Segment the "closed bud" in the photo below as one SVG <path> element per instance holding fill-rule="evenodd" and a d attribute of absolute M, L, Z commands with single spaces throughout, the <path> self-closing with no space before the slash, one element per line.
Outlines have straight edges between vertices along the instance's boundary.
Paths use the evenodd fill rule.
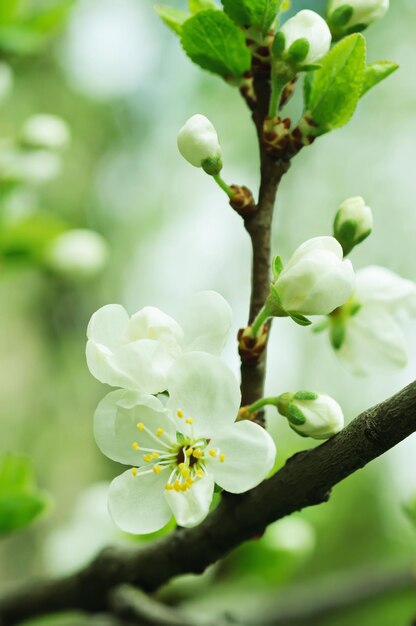
<path fill-rule="evenodd" d="M 331 397 L 323 394 L 319 394 L 312 391 L 300 391 L 296 393 L 287 393 L 282 395 L 278 404 L 278 411 L 287 418 L 292 429 L 302 436 L 309 437 L 316 439 L 328 439 L 340 431 L 344 425 L 344 418 L 342 410 L 338 403 Z"/>
<path fill-rule="evenodd" d="M 373 217 L 371 208 L 366 205 L 362 197 L 358 196 L 345 200 L 337 212 L 334 223 L 334 236 L 342 246 L 345 255 L 347 255 L 355 246 L 363 241 L 370 235 L 373 225 Z"/>
<path fill-rule="evenodd" d="M 192 165 L 196 167 L 202 167 L 209 175 L 216 175 L 222 170 L 221 153 L 221 149 L 215 128 L 211 122 L 203 115 L 197 114 L 190 118 L 181 129 L 178 134 L 177 140 L 178 148 L 182 156 Z"/>
<path fill-rule="evenodd" d="M 64 120 L 56 116 L 47 114 L 36 114 L 29 118 L 24 125 L 22 131 L 22 140 L 24 144 L 31 147 L 55 150 L 64 148 L 70 142 L 70 131 L 68 126 Z"/>
<path fill-rule="evenodd" d="M 389 7 L 389 0 L 331 0 L 329 6 L 328 14 L 330 23 L 339 28 L 347 30 L 363 28 L 380 19 L 385 15 Z"/>
<path fill-rule="evenodd" d="M 288 61 L 296 64 L 309 65 L 313 64 L 319 61 L 326 55 L 330 48 L 331 42 L 331 33 L 325 20 L 319 15 L 313 11 L 309 10 L 302 10 L 293 17 L 285 22 L 280 31 L 285 36 L 285 44 L 284 53 L 287 57 Z"/>
<path fill-rule="evenodd" d="M 101 235 L 93 231 L 86 229 L 75 229 L 63 233 L 53 240 L 53 241 L 46 250 L 45 261 L 48 267 L 57 273 L 71 278 L 80 279 L 92 277 L 99 273 L 104 267 L 107 261 L 108 255 L 108 245 Z"/>
<path fill-rule="evenodd" d="M 271 289 L 270 302 L 274 299 L 279 307 L 288 314 L 300 317 L 304 315 L 323 315 L 328 314 L 346 302 L 354 292 L 355 284 L 355 277 L 352 265 L 349 260 L 343 260 L 343 252 L 339 243 L 332 237 L 318 237 L 309 240 L 302 244 L 295 252 L 289 262 L 285 265 Z"/>

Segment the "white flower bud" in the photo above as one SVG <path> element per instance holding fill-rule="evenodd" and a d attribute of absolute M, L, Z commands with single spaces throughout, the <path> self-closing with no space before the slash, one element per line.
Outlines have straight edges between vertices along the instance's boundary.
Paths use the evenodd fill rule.
<path fill-rule="evenodd" d="M 301 39 L 306 39 L 309 44 L 309 49 L 307 54 L 303 61 L 303 65 L 313 64 L 322 59 L 328 53 L 331 43 L 331 33 L 325 20 L 319 15 L 313 11 L 305 9 L 300 11 L 293 17 L 284 23 L 281 30 L 285 37 L 285 53 L 297 41 Z"/>
<path fill-rule="evenodd" d="M 344 27 L 350 28 L 359 25 L 367 26 L 372 23 L 382 18 L 387 12 L 389 8 L 389 0 L 331 0 L 329 7 L 329 15 L 331 19 L 335 11 L 345 7 L 349 7 L 353 10 L 347 22 L 341 25 Z"/>
<path fill-rule="evenodd" d="M 338 433 L 344 427 L 344 418 L 342 410 L 338 403 L 334 399 L 329 396 L 308 391 L 302 391 L 294 394 L 283 394 L 279 408 L 279 412 L 287 418 L 292 428 L 299 434 L 316 439 L 326 439 Z"/>
<path fill-rule="evenodd" d="M 360 196 L 350 198 L 344 201 L 340 207 L 336 215 L 334 225 L 334 236 L 342 246 L 344 251 L 344 255 L 348 253 L 353 247 L 368 237 L 372 230 L 373 224 L 373 216 L 371 208 L 366 205 L 364 199 Z"/>
<path fill-rule="evenodd" d="M 22 131 L 22 140 L 27 145 L 39 148 L 52 149 L 60 149 L 66 146 L 70 140 L 70 131 L 68 126 L 64 120 L 56 116 L 47 114 L 37 114 L 29 118 L 24 125 Z"/>
<path fill-rule="evenodd" d="M 210 174 L 218 174 L 222 167 L 221 158 L 221 149 L 215 128 L 211 122 L 203 115 L 197 114 L 190 118 L 181 129 L 178 134 L 177 141 L 178 147 L 181 154 L 190 164 L 196 167 L 203 167 L 205 171 Z"/>
<path fill-rule="evenodd" d="M 343 259 L 343 252 L 339 243 L 332 237 L 319 237 L 308 240 L 297 249 L 288 263 L 283 269 L 274 285 L 273 290 L 278 297 L 282 308 L 287 312 L 293 312 L 305 315 L 323 315 L 328 314 L 346 302 L 354 292 L 355 286 L 355 276 L 351 262 Z"/>
<path fill-rule="evenodd" d="M 95 275 L 101 271 L 107 262 L 108 254 L 108 245 L 102 236 L 93 231 L 85 229 L 75 229 L 65 232 L 60 235 L 51 243 L 46 252 L 45 259 L 48 266 L 57 273 L 73 278 L 88 278 Z"/>

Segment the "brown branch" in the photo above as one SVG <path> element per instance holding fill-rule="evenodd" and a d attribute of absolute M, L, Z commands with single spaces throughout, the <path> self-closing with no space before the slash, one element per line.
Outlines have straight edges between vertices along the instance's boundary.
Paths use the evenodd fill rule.
<path fill-rule="evenodd" d="M 254 74 L 254 88 L 256 95 L 256 104 L 253 111 L 253 119 L 256 129 L 258 138 L 260 155 L 260 173 L 261 177 L 258 202 L 255 211 L 244 219 L 245 227 L 251 239 L 253 253 L 252 266 L 252 283 L 249 322 L 252 322 L 264 304 L 269 292 L 270 284 L 271 258 L 271 232 L 273 215 L 277 192 L 280 181 L 289 168 L 289 161 L 272 159 L 264 148 L 262 140 L 264 120 L 267 116 L 270 97 L 270 72 L 261 71 Z M 262 397 L 264 388 L 266 351 L 265 349 L 259 358 L 252 361 L 246 361 L 242 358 L 241 373 L 242 406 L 247 405 Z"/>
<path fill-rule="evenodd" d="M 322 445 L 294 456 L 271 478 L 252 490 L 240 496 L 225 494 L 219 506 L 197 528 L 181 529 L 165 538 L 144 548 L 128 551 L 106 550 L 86 568 L 74 575 L 52 582 L 29 583 L 0 599 L 0 626 L 10 626 L 30 617 L 49 612 L 77 609 L 93 612 L 106 610 L 110 590 L 123 583 L 133 584 L 147 591 L 153 591 L 175 576 L 187 573 L 199 573 L 243 542 L 262 533 L 268 524 L 303 508 L 325 502 L 329 497 L 332 487 L 382 454 L 416 431 L 416 381 L 388 400 L 364 412 L 340 433 Z"/>

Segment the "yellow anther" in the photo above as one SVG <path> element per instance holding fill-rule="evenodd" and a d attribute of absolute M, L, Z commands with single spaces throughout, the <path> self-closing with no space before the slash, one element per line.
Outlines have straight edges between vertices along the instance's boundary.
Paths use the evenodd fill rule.
<path fill-rule="evenodd" d="M 198 459 L 199 459 L 203 458 L 204 454 L 202 450 L 198 448 L 193 451 L 193 456 Z"/>
<path fill-rule="evenodd" d="M 137 476 L 137 468 L 133 467 L 131 470 L 131 472 L 134 478 L 135 477 Z"/>
<path fill-rule="evenodd" d="M 219 459 L 222 464 L 225 460 L 225 456 L 224 454 L 220 454 L 220 455 Z"/>
<path fill-rule="evenodd" d="M 183 467 L 181 470 L 181 474 L 184 478 L 188 478 L 190 473 L 190 471 L 188 467 Z"/>
<path fill-rule="evenodd" d="M 169 491 L 174 489 L 173 485 L 171 483 L 167 483 L 165 487 L 165 489 Z"/>
<path fill-rule="evenodd" d="M 158 429 L 157 427 L 156 434 L 159 438 L 160 437 L 163 435 L 164 431 L 164 429 L 160 427 Z"/>
<path fill-rule="evenodd" d="M 197 475 L 197 476 L 201 478 L 204 477 L 205 474 L 204 474 L 203 470 L 200 469 L 196 471 Z"/>
<path fill-rule="evenodd" d="M 183 483 L 181 484 L 180 485 L 180 491 L 185 492 L 188 488 L 186 484 L 187 483 Z"/>
<path fill-rule="evenodd" d="M 152 455 L 150 454 L 146 454 L 143 458 L 143 460 L 147 463 L 151 462 L 153 459 Z"/>
<path fill-rule="evenodd" d="M 194 484 L 194 481 L 192 479 L 188 478 L 185 483 L 188 489 Z"/>
<path fill-rule="evenodd" d="M 185 452 L 186 456 L 189 457 L 193 454 L 194 451 L 193 448 L 188 448 Z"/>
<path fill-rule="evenodd" d="M 155 465 L 153 468 L 153 472 L 156 474 L 157 474 L 161 473 L 163 468 L 159 465 Z"/>
<path fill-rule="evenodd" d="M 189 418 L 185 420 L 185 423 L 191 425 L 193 424 L 193 420 Z"/>
<path fill-rule="evenodd" d="M 187 467 L 187 464 L 183 462 L 182 462 L 178 464 L 178 468 L 181 470 L 186 467 Z"/>
<path fill-rule="evenodd" d="M 183 411 L 180 409 L 178 409 L 177 412 L 177 417 L 179 418 L 183 418 Z"/>
<path fill-rule="evenodd" d="M 137 450 L 141 449 L 140 448 L 137 442 L 133 442 L 132 445 L 132 449 L 137 451 Z"/>
<path fill-rule="evenodd" d="M 173 489 L 176 491 L 180 491 L 180 484 L 178 480 L 176 480 L 173 485 Z"/>
<path fill-rule="evenodd" d="M 215 450 L 211 449 L 210 451 L 209 449 L 209 455 L 214 458 L 217 456 L 217 452 Z"/>
<path fill-rule="evenodd" d="M 145 429 L 144 423 L 140 422 L 137 424 L 137 428 L 139 431 L 143 431 L 144 427 Z"/>
<path fill-rule="evenodd" d="M 154 452 L 151 453 L 151 456 L 155 459 L 159 458 L 159 454 L 158 453 L 154 451 Z"/>

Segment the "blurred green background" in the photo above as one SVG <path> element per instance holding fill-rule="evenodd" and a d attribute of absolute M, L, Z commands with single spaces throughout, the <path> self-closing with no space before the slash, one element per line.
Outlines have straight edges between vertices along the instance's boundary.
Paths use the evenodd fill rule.
<path fill-rule="evenodd" d="M 150 303 L 175 316 L 184 298 L 197 289 L 216 289 L 228 299 L 234 311 L 234 332 L 224 356 L 237 373 L 235 332 L 246 323 L 249 293 L 250 245 L 240 219 L 211 180 L 179 158 L 175 133 L 193 113 L 203 113 L 215 123 L 224 150 L 224 179 L 258 189 L 258 158 L 255 137 L 247 108 L 236 90 L 190 63 L 172 33 L 158 20 L 151 0 L 77 0 L 55 36 L 26 55 L 2 47 L 0 55 L 11 67 L 15 78 L 10 92 L 0 103 L 0 139 L 17 136 L 26 119 L 38 112 L 61 116 L 70 126 L 72 141 L 62 156 L 61 174 L 45 184 L 28 186 L 10 202 L 10 196 L 0 191 L 0 211 L 24 211 L 28 203 L 73 227 L 95 229 L 109 242 L 109 259 L 100 276 L 81 280 L 63 277 L 30 264 L 0 260 L 0 450 L 24 453 L 32 459 L 39 484 L 53 495 L 53 510 L 28 530 L 0 542 L 0 580 L 2 586 L 29 576 L 69 571 L 108 541 L 129 541 L 115 531 L 105 509 L 105 485 L 90 486 L 113 478 L 120 470 L 99 453 L 92 436 L 92 414 L 105 389 L 87 371 L 84 354 L 86 325 L 92 313 L 107 302 L 121 302 L 131 313 Z M 307 238 L 330 233 L 334 212 L 345 198 L 361 194 L 374 211 L 375 227 L 372 235 L 351 257 L 356 268 L 371 264 L 385 265 L 405 277 L 416 280 L 415 239 L 416 83 L 414 79 L 416 6 L 414 0 L 395 0 L 386 18 L 366 31 L 369 60 L 388 59 L 400 63 L 400 70 L 365 98 L 351 124 L 322 138 L 296 158 L 281 187 L 273 233 L 275 251 L 287 259 L 295 247 Z M 333 581 L 356 580 L 362 568 L 381 570 L 416 562 L 416 531 L 403 513 L 403 505 L 416 490 L 416 442 L 414 436 L 336 488 L 328 504 L 305 511 L 271 529 L 264 538 L 250 543 L 198 581 L 188 576 L 164 592 L 171 599 L 183 598 L 189 609 L 209 610 L 215 597 L 215 611 L 256 609 L 268 594 L 286 593 L 286 587 L 315 582 L 323 595 L 330 594 Z M 286 320 L 276 321 L 270 346 L 267 391 L 274 395 L 290 389 L 311 388 L 331 394 L 341 403 L 348 419 L 409 383 L 416 375 L 416 326 L 406 326 L 410 355 L 408 368 L 398 374 L 358 380 L 342 369 L 332 352 L 325 334 L 316 336 Z M 414 591 L 383 599 L 317 623 L 327 625 L 409 626 L 416 613 Z M 279 463 L 311 443 L 295 436 L 274 412 L 268 418 L 278 445 Z M 324 2 L 299 0 L 291 8 L 324 8 Z"/>

